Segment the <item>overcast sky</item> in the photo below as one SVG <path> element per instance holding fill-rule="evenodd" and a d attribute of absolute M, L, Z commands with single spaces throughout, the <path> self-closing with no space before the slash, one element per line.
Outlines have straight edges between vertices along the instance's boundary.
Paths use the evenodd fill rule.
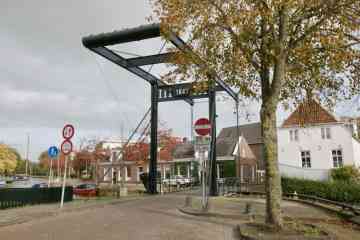
<path fill-rule="evenodd" d="M 116 0 L 98 1 L 92 0 L 84 1 L 64 0 L 58 1 L 0 0 L 0 83 L 0 140 L 17 148 L 23 156 L 26 148 L 26 134 L 31 135 L 30 156 L 32 160 L 37 160 L 39 153 L 52 145 L 61 145 L 61 127 L 67 123 L 71 123 L 76 127 L 75 144 L 83 137 L 120 137 L 123 127 L 125 135 L 135 126 L 150 105 L 150 90 L 148 84 L 144 81 L 85 49 L 81 43 L 81 37 L 94 34 L 132 27 L 147 23 L 146 18 L 152 13 L 147 0 Z M 180 102 L 160 103 L 160 119 L 179 136 L 188 136 L 190 132 L 190 108 L 186 103 Z M 234 124 L 233 103 L 229 100 L 218 102 L 218 129 Z M 158 40 L 140 44 L 121 46 L 115 48 L 141 55 L 158 52 L 162 43 Z M 207 116 L 207 103 L 198 103 L 195 108 L 195 117 Z M 256 114 L 250 120 L 257 121 L 257 103 L 248 107 Z M 154 68 L 154 74 L 162 69 Z M 247 121 L 242 119 L 242 123 Z"/>

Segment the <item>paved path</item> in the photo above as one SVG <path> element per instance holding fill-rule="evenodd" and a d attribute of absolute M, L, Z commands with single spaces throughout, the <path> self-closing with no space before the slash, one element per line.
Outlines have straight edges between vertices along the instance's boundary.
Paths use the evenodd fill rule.
<path fill-rule="evenodd" d="M 138 240 L 145 239 L 149 240 L 154 239 L 184 240 L 191 239 L 230 239 L 231 233 L 232 225 L 219 222 L 212 220 L 193 217 L 182 214 L 176 210 L 176 207 L 184 203 L 184 197 L 180 194 L 175 194 L 171 195 L 147 197 L 143 199 L 120 203 L 91 208 L 79 211 L 66 212 L 51 216 L 45 217 L 39 217 L 39 219 L 20 224 L 2 227 L 0 229 L 0 239 L 13 240 L 21 239 L 34 240 L 80 240 L 84 239 L 89 240 L 113 239 L 120 240 L 131 239 Z"/>

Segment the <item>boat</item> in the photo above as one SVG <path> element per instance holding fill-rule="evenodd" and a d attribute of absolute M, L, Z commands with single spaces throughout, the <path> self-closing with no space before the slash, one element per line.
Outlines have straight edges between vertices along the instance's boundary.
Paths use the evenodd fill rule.
<path fill-rule="evenodd" d="M 14 182 L 13 178 L 9 178 L 11 179 L 5 179 L 7 185 L 8 184 L 12 184 Z"/>
<path fill-rule="evenodd" d="M 6 185 L 6 181 L 1 179 L 0 180 L 0 188 L 3 187 L 7 186 Z"/>
<path fill-rule="evenodd" d="M 13 181 L 17 182 L 20 181 L 28 181 L 29 179 L 29 177 L 25 176 L 14 176 Z"/>

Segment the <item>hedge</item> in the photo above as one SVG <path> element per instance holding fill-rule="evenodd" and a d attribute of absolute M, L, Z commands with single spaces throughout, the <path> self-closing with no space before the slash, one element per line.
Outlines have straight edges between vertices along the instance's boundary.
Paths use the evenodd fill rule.
<path fill-rule="evenodd" d="M 283 193 L 294 193 L 295 191 L 299 194 L 310 195 L 334 201 L 360 205 L 360 183 L 352 183 L 340 181 L 318 181 L 301 179 L 282 177 L 282 187 Z"/>

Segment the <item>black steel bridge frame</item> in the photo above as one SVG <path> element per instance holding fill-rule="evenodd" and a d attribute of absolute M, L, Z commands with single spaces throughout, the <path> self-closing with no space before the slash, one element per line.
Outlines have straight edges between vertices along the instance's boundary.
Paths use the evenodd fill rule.
<path fill-rule="evenodd" d="M 171 58 L 175 53 L 170 52 L 131 58 L 126 58 L 122 56 L 117 52 L 107 47 L 108 46 L 161 37 L 162 33 L 160 24 L 150 24 L 134 28 L 88 36 L 83 38 L 82 42 L 85 47 L 98 54 L 119 66 L 129 71 L 151 84 L 151 136 L 150 153 L 149 176 L 149 191 L 152 195 L 157 193 L 157 186 L 156 182 L 157 172 L 157 146 L 158 142 L 157 138 L 158 122 L 158 103 L 162 102 L 182 100 L 193 106 L 194 104 L 194 99 L 209 98 L 209 118 L 211 125 L 211 138 L 209 159 L 210 163 L 210 188 L 209 193 L 211 197 L 217 195 L 216 170 L 216 91 L 226 91 L 234 100 L 238 105 L 238 96 L 228 85 L 219 78 L 215 72 L 210 72 L 209 77 L 216 83 L 207 90 L 201 92 L 193 91 L 193 83 L 167 84 L 157 77 L 141 68 L 143 66 L 170 62 Z M 177 35 L 170 30 L 166 32 L 169 41 L 180 51 L 190 56 L 197 66 L 204 69 L 207 67 L 206 62 L 193 52 L 191 48 Z"/>

